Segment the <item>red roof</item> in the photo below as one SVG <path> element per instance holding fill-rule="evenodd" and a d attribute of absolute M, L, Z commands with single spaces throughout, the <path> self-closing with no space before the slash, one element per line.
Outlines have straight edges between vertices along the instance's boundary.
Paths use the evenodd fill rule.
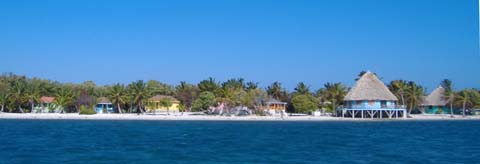
<path fill-rule="evenodd" d="M 50 103 L 54 102 L 55 98 L 56 97 L 52 97 L 42 96 L 40 99 L 42 103 Z"/>

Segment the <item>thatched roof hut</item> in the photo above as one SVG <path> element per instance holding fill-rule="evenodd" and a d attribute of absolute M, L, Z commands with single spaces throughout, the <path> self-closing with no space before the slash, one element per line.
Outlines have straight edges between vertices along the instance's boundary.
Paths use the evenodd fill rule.
<path fill-rule="evenodd" d="M 370 100 L 381 100 L 394 101 L 398 101 L 397 97 L 392 93 L 390 91 L 385 85 L 383 82 L 378 79 L 376 75 L 370 72 L 366 72 L 357 82 L 351 90 L 349 91 L 344 99 L 346 101 Z"/>
<path fill-rule="evenodd" d="M 444 97 L 445 90 L 443 87 L 439 86 L 439 87 L 432 91 L 429 95 L 425 97 L 421 105 L 424 106 L 445 106 L 447 103 L 446 99 Z"/>
<path fill-rule="evenodd" d="M 285 102 L 283 102 L 276 99 L 271 98 L 269 99 L 266 101 L 265 100 L 265 104 L 288 104 Z"/>

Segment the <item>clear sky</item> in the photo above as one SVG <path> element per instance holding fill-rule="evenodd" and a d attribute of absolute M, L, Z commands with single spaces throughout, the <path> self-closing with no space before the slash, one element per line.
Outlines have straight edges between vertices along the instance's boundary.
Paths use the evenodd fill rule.
<path fill-rule="evenodd" d="M 303 81 L 317 89 L 327 82 L 341 82 L 352 85 L 357 74 L 363 69 L 378 73 L 387 82 L 394 79 L 413 80 L 431 90 L 444 78 L 452 79 L 457 88 L 480 88 L 480 61 L 478 35 L 478 1 L 474 0 L 273 0 L 225 0 L 221 1 L 199 0 L 150 0 L 127 1 L 115 0 L 71 0 L 45 1 L 2 0 L 0 4 L 0 72 L 9 72 L 75 83 L 92 80 L 98 84 L 125 83 L 140 79 L 152 79 L 174 84 L 183 81 L 195 83 L 210 76 L 220 80 L 239 77 L 259 82 L 262 87 L 279 80 L 290 92 L 298 82 Z"/>

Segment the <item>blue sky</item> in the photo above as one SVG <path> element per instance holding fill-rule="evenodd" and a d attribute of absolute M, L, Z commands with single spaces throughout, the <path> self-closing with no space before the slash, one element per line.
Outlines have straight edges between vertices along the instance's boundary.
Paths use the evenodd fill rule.
<path fill-rule="evenodd" d="M 5 0 L 0 2 L 0 72 L 9 72 L 75 83 L 92 80 L 98 84 L 125 83 L 139 79 L 152 79 L 174 84 L 183 80 L 194 83 L 211 76 L 219 80 L 239 77 L 259 82 L 263 87 L 275 81 L 281 81 L 287 89 L 292 90 L 297 82 L 304 81 L 316 90 L 327 82 L 342 82 L 352 86 L 355 77 L 362 69 L 376 72 L 386 81 L 397 79 L 413 80 L 432 90 L 444 78 L 452 79 L 457 88 L 480 88 L 480 61 L 478 35 L 478 2 L 474 0 L 271 0 L 234 0 L 212 1 L 208 0 L 144 1 L 105 1 L 87 0 L 69 1 Z"/>

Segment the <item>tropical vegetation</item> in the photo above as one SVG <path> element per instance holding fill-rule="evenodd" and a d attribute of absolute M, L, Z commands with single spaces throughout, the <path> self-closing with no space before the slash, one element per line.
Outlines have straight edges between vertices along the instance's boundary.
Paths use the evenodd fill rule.
<path fill-rule="evenodd" d="M 107 97 L 120 113 L 143 113 L 148 99 L 155 95 L 171 96 L 179 100 L 181 111 L 191 112 L 195 111 L 204 112 L 213 107 L 222 104 L 228 109 L 238 106 L 247 107 L 257 113 L 261 113 L 263 102 L 273 99 L 288 103 L 288 112 L 309 113 L 319 110 L 326 112 L 332 112 L 343 105 L 343 100 L 349 89 L 345 84 L 332 82 L 325 83 L 322 88 L 313 91 L 309 85 L 303 82 L 299 83 L 291 93 L 278 82 L 274 82 L 263 88 L 256 82 L 247 81 L 242 78 L 233 78 L 222 82 L 210 77 L 195 84 L 180 81 L 176 86 L 154 80 L 144 81 L 140 80 L 125 84 L 117 83 L 110 85 L 98 85 L 91 81 L 87 81 L 79 84 L 58 82 L 44 79 L 28 77 L 11 73 L 0 74 L 0 112 L 24 113 L 31 112 L 35 106 L 41 103 L 40 97 L 45 96 L 55 97 L 55 101 L 62 113 L 77 113 L 90 114 L 99 97 Z M 412 81 L 402 80 L 394 80 L 388 83 L 388 87 L 399 100 L 399 105 L 405 106 L 410 113 L 416 110 L 420 106 L 425 94 L 425 87 Z M 464 115 L 466 110 L 480 107 L 480 93 L 478 89 L 472 89 L 454 90 L 452 81 L 446 79 L 440 83 L 446 89 L 445 98 L 451 108 L 462 109 Z M 160 105 L 167 107 L 171 106 L 170 101 L 162 101 Z M 362 71 L 359 76 L 366 73 Z"/>

